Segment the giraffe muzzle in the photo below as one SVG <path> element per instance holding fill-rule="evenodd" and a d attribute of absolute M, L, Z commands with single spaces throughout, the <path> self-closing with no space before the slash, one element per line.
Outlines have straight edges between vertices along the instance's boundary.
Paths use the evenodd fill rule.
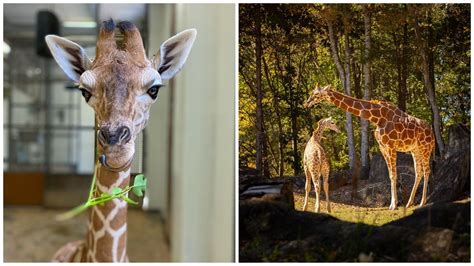
<path fill-rule="evenodd" d="M 100 154 L 99 160 L 103 167 L 111 171 L 118 172 L 123 171 L 130 167 L 133 159 L 134 149 L 134 142 L 132 139 L 131 129 L 127 126 L 122 126 L 116 127 L 112 131 L 110 126 L 102 126 L 98 132 L 98 140 L 100 148 Z"/>
<path fill-rule="evenodd" d="M 312 107 L 315 103 L 308 101 L 304 103 L 303 106 L 304 108 L 308 108 Z"/>
<path fill-rule="evenodd" d="M 105 154 L 102 154 L 99 158 L 99 160 L 103 167 L 104 167 L 111 171 L 115 172 L 119 172 L 123 171 L 127 169 L 131 166 L 132 160 L 133 158 L 131 159 L 123 165 L 119 167 L 114 167 L 110 166 L 107 162 L 107 158 Z"/>
<path fill-rule="evenodd" d="M 131 139 L 131 131 L 129 127 L 125 126 L 122 126 L 115 130 L 116 131 L 111 131 L 109 128 L 105 127 L 101 127 L 98 133 L 98 138 L 99 142 L 103 147 L 110 146 L 119 145 L 128 143 Z"/>

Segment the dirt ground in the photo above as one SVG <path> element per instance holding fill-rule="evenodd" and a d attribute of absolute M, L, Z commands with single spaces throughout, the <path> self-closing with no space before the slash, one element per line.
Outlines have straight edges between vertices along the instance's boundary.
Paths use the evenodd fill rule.
<path fill-rule="evenodd" d="M 85 235 L 87 218 L 84 214 L 63 222 L 58 222 L 54 220 L 55 216 L 66 211 L 66 209 L 49 209 L 41 207 L 4 207 L 4 262 L 49 262 L 55 251 L 63 245 L 70 241 L 82 239 Z M 164 226 L 158 213 L 146 212 L 139 210 L 129 209 L 128 214 L 128 255 L 131 262 L 165 262 L 170 260 L 169 248 L 166 243 L 163 231 Z"/>

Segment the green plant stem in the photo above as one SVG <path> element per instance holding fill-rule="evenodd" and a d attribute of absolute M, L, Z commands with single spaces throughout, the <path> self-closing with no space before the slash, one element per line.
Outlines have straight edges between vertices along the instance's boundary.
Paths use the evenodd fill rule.
<path fill-rule="evenodd" d="M 87 203 L 80 205 L 69 211 L 60 215 L 56 216 L 56 220 L 59 221 L 63 221 L 71 218 L 82 212 L 88 208 L 88 203 Z"/>
<path fill-rule="evenodd" d="M 95 198 L 91 198 L 85 203 L 76 207 L 73 209 L 67 212 L 57 216 L 56 220 L 63 221 L 69 219 L 79 214 L 84 211 L 88 208 L 97 205 L 99 205 L 116 198 L 120 198 L 128 203 L 133 204 L 137 204 L 139 203 L 133 201 L 126 196 L 129 191 L 133 188 L 138 186 L 127 186 L 123 191 L 115 195 L 108 195 Z M 95 189 L 91 189 L 92 192 Z M 93 179 L 93 185 L 94 183 L 94 179 Z"/>
<path fill-rule="evenodd" d="M 129 186 L 125 187 L 123 190 L 116 194 L 112 194 L 104 193 L 101 196 L 94 198 L 94 193 L 96 189 L 96 180 L 98 172 L 99 166 L 99 162 L 96 162 L 92 182 L 89 193 L 89 196 L 87 202 L 78 206 L 67 212 L 59 215 L 55 218 L 59 221 L 63 221 L 71 218 L 79 214 L 84 211 L 88 208 L 97 205 L 101 205 L 106 202 L 114 199 L 119 198 L 127 202 L 127 203 L 135 205 L 139 203 L 128 198 L 128 193 L 134 188 L 140 187 L 144 187 L 144 184 Z"/>
<path fill-rule="evenodd" d="M 92 199 L 94 190 L 95 189 L 96 177 L 98 172 L 99 162 L 96 162 L 94 172 L 93 178 L 89 194 L 88 200 Z"/>

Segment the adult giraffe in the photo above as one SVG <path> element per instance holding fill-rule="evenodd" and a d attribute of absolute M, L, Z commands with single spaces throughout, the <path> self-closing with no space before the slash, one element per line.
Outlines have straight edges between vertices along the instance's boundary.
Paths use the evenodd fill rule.
<path fill-rule="evenodd" d="M 424 121 L 409 115 L 390 103 L 382 101 L 367 101 L 354 98 L 330 89 L 330 85 L 323 87 L 317 85 L 305 103 L 303 107 L 308 108 L 324 100 L 331 102 L 339 108 L 343 110 L 370 121 L 377 127 L 374 134 L 388 167 L 391 184 L 391 200 L 390 209 L 393 210 L 397 207 L 397 176 L 396 167 L 397 151 L 402 152 L 411 152 L 414 162 L 416 176 L 409 200 L 408 201 L 406 207 L 410 207 L 413 203 L 416 192 L 422 177 L 424 177 L 423 192 L 420 207 L 424 205 L 426 201 L 426 196 L 430 172 L 430 159 L 434 146 L 434 136 L 430 125 Z"/>
<path fill-rule="evenodd" d="M 117 26 L 124 37 L 122 45 L 118 46 L 114 37 L 115 25 L 112 19 L 102 23 L 97 43 L 95 61 L 90 61 L 81 46 L 66 39 L 52 35 L 46 36 L 46 41 L 55 60 L 70 79 L 78 84 L 87 103 L 94 109 L 99 128 L 97 148 L 101 155 L 97 173 L 97 196 L 116 187 L 125 188 L 130 182 L 130 168 L 134 153 L 134 140 L 146 125 L 151 105 L 155 102 L 163 80 L 169 79 L 176 75 L 185 63 L 196 36 L 196 31 L 192 29 L 186 30 L 169 39 L 161 45 L 159 58 L 148 61 L 140 33 L 134 24 L 126 21 L 120 22 Z M 85 262 L 125 262 L 129 260 L 126 252 L 127 232 L 127 203 L 121 199 L 114 199 L 101 206 L 94 206 L 90 209 L 88 229 L 86 239 L 69 243 L 59 249 L 53 257 L 53 261 L 66 262 L 76 261 Z"/>

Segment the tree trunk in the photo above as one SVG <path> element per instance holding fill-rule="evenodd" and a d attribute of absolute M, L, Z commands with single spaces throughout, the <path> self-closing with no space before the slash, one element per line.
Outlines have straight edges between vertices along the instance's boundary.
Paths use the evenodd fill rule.
<path fill-rule="evenodd" d="M 291 126 L 292 143 L 293 153 L 293 167 L 294 175 L 298 175 L 300 171 L 300 158 L 298 150 L 298 139 L 297 120 L 298 114 L 295 109 L 294 102 L 293 97 L 294 99 L 293 91 L 294 90 L 290 89 L 290 98 L 292 102 L 290 106 Z"/>
<path fill-rule="evenodd" d="M 403 33 L 402 40 L 400 41 L 396 32 L 393 33 L 393 37 L 395 49 L 396 56 L 397 78 L 398 85 L 397 92 L 397 107 L 403 111 L 406 111 L 407 93 L 407 79 L 408 75 L 407 64 L 407 57 L 408 35 L 407 24 L 404 24 L 403 29 Z"/>
<path fill-rule="evenodd" d="M 344 24 L 344 33 L 345 67 L 345 94 L 349 96 L 351 95 L 351 62 L 352 58 L 350 46 L 349 34 L 349 30 L 348 28 L 349 24 L 348 17 L 343 17 L 346 21 Z M 354 142 L 353 129 L 352 114 L 346 111 L 346 122 L 345 127 L 347 132 L 348 146 L 349 164 L 351 171 L 355 165 L 355 146 Z"/>
<path fill-rule="evenodd" d="M 261 20 L 258 14 L 255 18 L 255 30 L 254 30 L 256 45 L 255 44 L 256 66 L 256 124 L 256 168 L 259 176 L 263 174 L 263 164 L 264 144 L 265 146 L 264 139 L 263 110 L 262 103 L 263 93 L 262 93 L 261 70 L 262 51 L 261 30 Z"/>
<path fill-rule="evenodd" d="M 343 84 L 344 87 L 345 85 L 345 72 L 340 59 L 339 54 L 337 43 L 337 40 L 335 35 L 334 32 L 332 21 L 328 20 L 327 25 L 328 23 L 328 28 L 330 43 L 331 50 L 332 56 L 338 72 L 340 78 Z"/>
<path fill-rule="evenodd" d="M 300 154 L 298 150 L 298 132 L 297 119 L 299 115 L 296 108 L 297 101 L 295 99 L 295 92 L 292 85 L 290 81 L 290 77 L 288 77 L 287 82 L 288 87 L 289 85 L 290 116 L 291 128 L 293 161 L 293 167 L 294 175 L 298 175 L 300 172 Z M 288 50 L 288 58 L 287 73 L 293 73 L 290 71 L 291 65 L 291 60 L 290 56 L 292 56 Z"/>
<path fill-rule="evenodd" d="M 270 77 L 269 72 L 268 66 L 266 62 L 265 57 L 262 58 L 264 64 L 265 76 L 270 87 L 270 91 L 272 92 L 273 108 L 274 106 L 275 114 L 277 119 L 278 133 L 278 141 L 279 151 L 278 158 L 279 156 L 278 169 L 278 175 L 281 177 L 284 173 L 284 136 L 283 127 L 281 119 L 281 115 L 279 101 L 279 96 L 278 89 L 274 85 Z"/>
<path fill-rule="evenodd" d="M 442 139 L 441 130 L 441 120 L 438 107 L 436 102 L 435 93 L 435 85 L 432 73 L 433 65 L 432 67 L 433 62 L 430 58 L 430 48 L 427 39 L 423 38 L 421 34 L 421 30 L 418 21 L 415 21 L 415 34 L 417 41 L 422 60 L 422 71 L 424 79 L 424 83 L 429 102 L 431 107 L 433 118 L 433 127 L 437 145 L 440 157 L 443 158 L 444 152 L 444 144 Z"/>
<path fill-rule="evenodd" d="M 352 60 L 352 67 L 351 65 L 353 83 L 354 85 L 353 90 L 355 98 L 363 98 L 362 83 L 361 81 L 362 77 L 362 70 L 356 60 Z"/>
<path fill-rule="evenodd" d="M 350 96 L 350 49 L 349 44 L 348 33 L 346 29 L 344 33 L 345 39 L 345 49 L 346 59 L 345 63 L 347 69 L 345 70 L 341 62 L 337 46 L 337 41 L 334 32 L 332 21 L 328 20 L 327 22 L 331 49 L 332 56 L 337 68 L 339 76 L 343 84 L 346 94 Z M 346 121 L 345 126 L 347 134 L 348 143 L 349 163 L 350 168 L 352 169 L 355 163 L 354 158 L 355 150 L 353 138 L 352 119 L 351 113 L 346 112 Z"/>
<path fill-rule="evenodd" d="M 401 46 L 400 63 L 400 76 L 399 83 L 398 102 L 398 106 L 401 110 L 406 111 L 407 91 L 408 68 L 407 60 L 408 46 L 408 26 L 405 22 L 403 29 L 403 37 Z"/>
<path fill-rule="evenodd" d="M 364 18 L 365 47 L 364 52 L 364 63 L 363 67 L 364 77 L 364 94 L 363 99 L 370 100 L 371 95 L 371 91 L 370 84 L 371 86 L 370 65 L 371 36 L 371 20 L 368 8 L 365 4 L 363 8 Z M 367 179 L 369 174 L 370 167 L 369 154 L 369 136 L 368 132 L 369 124 L 367 120 L 361 118 L 360 122 L 361 134 L 361 170 L 360 177 L 363 179 Z"/>

